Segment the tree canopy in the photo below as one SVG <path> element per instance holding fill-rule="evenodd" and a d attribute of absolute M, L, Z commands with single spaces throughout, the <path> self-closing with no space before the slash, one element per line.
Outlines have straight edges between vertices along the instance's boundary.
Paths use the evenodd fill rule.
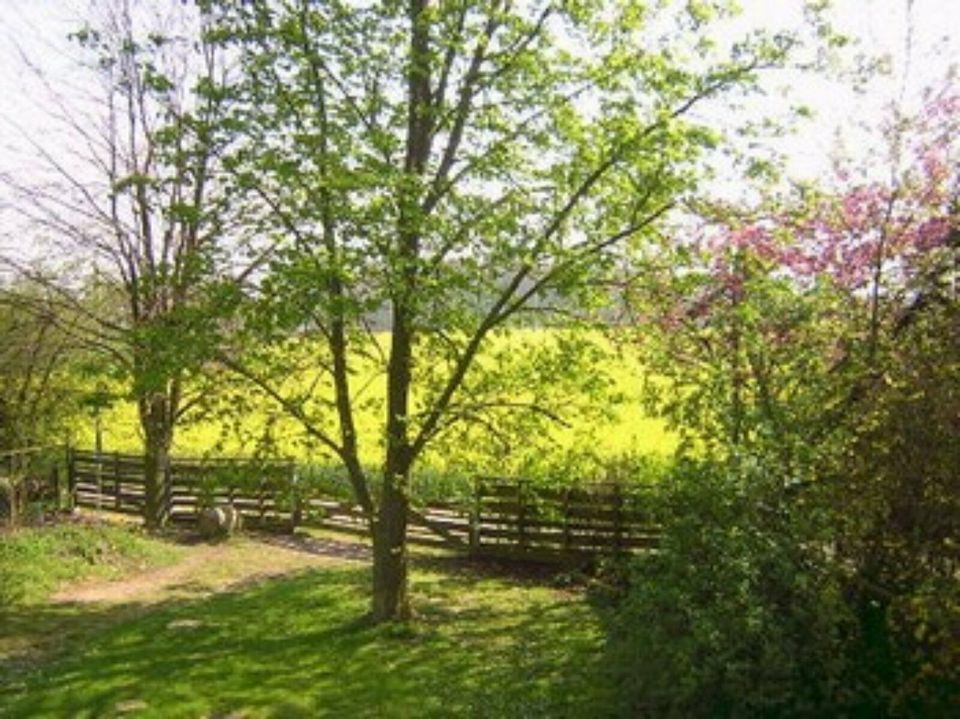
<path fill-rule="evenodd" d="M 205 2 L 213 26 L 209 36 L 226 46 L 245 70 L 239 80 L 221 88 L 232 109 L 222 129 L 230 144 L 224 158 L 232 200 L 250 232 L 276 238 L 269 268 L 250 288 L 242 326 L 253 336 L 236 344 L 248 349 L 312 336 L 322 341 L 315 358 L 316 388 L 331 391 L 332 399 L 318 403 L 283 389 L 291 368 L 227 351 L 220 359 L 272 397 L 346 467 L 358 501 L 372 520 L 375 540 L 374 614 L 382 619 L 405 612 L 405 535 L 410 469 L 435 437 L 460 422 L 495 424 L 498 413 L 517 410 L 478 361 L 490 338 L 528 315 L 563 317 L 561 298 L 576 305 L 588 300 L 592 281 L 618 260 L 622 246 L 639 240 L 697 183 L 700 156 L 720 141 L 699 108 L 725 93 L 749 90 L 763 69 L 784 63 L 796 37 L 755 35 L 726 45 L 710 40 L 710 24 L 731 11 L 721 2 L 655 8 L 645 3 L 455 2 L 433 4 L 417 0 L 407 3 Z M 356 411 L 363 392 L 356 375 L 361 363 L 373 363 L 383 375 L 381 434 L 358 437 Z M 379 497 L 360 459 L 360 442 L 383 443 Z M 372 331 L 369 315 L 386 312 L 388 336 Z"/>

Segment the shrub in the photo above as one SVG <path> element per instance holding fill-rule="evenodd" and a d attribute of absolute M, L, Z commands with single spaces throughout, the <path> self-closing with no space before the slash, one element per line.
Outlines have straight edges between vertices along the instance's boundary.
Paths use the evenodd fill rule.
<path fill-rule="evenodd" d="M 612 650 L 621 669 L 628 713 L 658 716 L 821 716 L 858 703 L 857 689 L 846 684 L 850 664 L 844 646 L 856 632 L 856 621 L 844 602 L 841 577 L 829 564 L 820 535 L 822 529 L 805 513 L 795 512 L 788 494 L 772 485 L 756 465 L 725 471 L 705 463 L 683 465 L 664 484 L 661 497 L 668 520 L 660 551 L 636 561 L 629 593 L 619 609 Z"/>
<path fill-rule="evenodd" d="M 618 609 L 610 648 L 621 671 L 628 712 L 655 716 L 774 717 L 862 716 L 867 717 L 922 717 L 950 715 L 960 703 L 960 581 L 955 572 L 936 571 L 930 546 L 921 542 L 922 552 L 911 552 L 893 526 L 884 532 L 883 546 L 871 541 L 854 542 L 859 527 L 868 541 L 877 539 L 874 522 L 844 522 L 868 509 L 856 492 L 861 483 L 826 481 L 800 488 L 784 486 L 776 471 L 755 460 L 739 457 L 726 464 L 705 461 L 682 463 L 663 484 L 658 500 L 665 518 L 663 543 L 657 553 L 635 560 L 625 597 Z"/>

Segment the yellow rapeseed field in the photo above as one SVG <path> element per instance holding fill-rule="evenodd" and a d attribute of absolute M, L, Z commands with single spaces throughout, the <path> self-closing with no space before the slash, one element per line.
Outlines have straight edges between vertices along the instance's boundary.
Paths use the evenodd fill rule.
<path fill-rule="evenodd" d="M 607 377 L 607 387 L 601 399 L 584 396 L 570 397 L 558 414 L 563 423 L 547 422 L 537 428 L 536 436 L 516 437 L 516 447 L 550 446 L 555 454 L 585 452 L 599 458 L 612 458 L 629 454 L 668 455 L 675 449 L 677 440 L 661 420 L 645 414 L 641 399 L 644 371 L 633 352 L 616 352 L 607 339 L 592 334 L 590 338 L 603 359 L 583 370 Z M 330 461 L 315 444 L 311 445 L 298 422 L 287 416 L 269 399 L 256 400 L 256 411 L 244 410 L 238 422 L 227 410 L 221 417 L 189 422 L 178 428 L 173 452 L 180 455 L 253 455 L 258 449 L 257 440 L 268 429 L 272 438 L 271 453 L 309 461 Z M 481 361 L 494 362 L 506 357 L 517 368 L 536 361 L 535 356 L 558 335 L 554 330 L 513 330 L 494 341 Z M 379 405 L 384 393 L 384 377 L 357 378 L 357 386 L 371 379 L 368 395 L 374 399 L 370 406 L 357 412 L 362 461 L 375 466 L 381 459 L 382 410 Z M 142 443 L 134 404 L 122 401 L 102 414 L 104 447 L 109 450 L 140 452 Z M 443 451 L 425 455 L 424 462 L 439 469 L 460 459 L 456 451 L 451 455 L 448 444 Z M 94 439 L 94 424 L 88 419 L 77 428 L 73 440 L 80 446 L 92 446 Z M 476 445 L 464 453 L 475 459 L 486 454 L 482 441 L 475 438 Z M 603 417 L 594 412 L 584 413 L 576 408 L 603 401 Z M 312 381 L 304 377 L 290 377 L 289 386 Z"/>

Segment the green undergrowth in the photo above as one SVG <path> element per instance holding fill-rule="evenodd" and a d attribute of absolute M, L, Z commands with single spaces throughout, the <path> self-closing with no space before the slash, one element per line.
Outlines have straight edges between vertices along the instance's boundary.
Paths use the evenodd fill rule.
<path fill-rule="evenodd" d="M 99 577 L 107 578 L 173 561 L 179 551 L 171 544 L 152 538 L 135 528 L 97 523 L 65 522 L 51 526 L 21 529 L 0 536 L 0 615 L 19 606 L 41 603 L 63 582 Z"/>
<path fill-rule="evenodd" d="M 122 715 L 142 717 L 435 717 L 457 716 L 512 717 L 613 717 L 613 689 L 603 659 L 603 635 L 599 619 L 584 597 L 525 580 L 491 578 L 455 560 L 433 559 L 411 577 L 417 619 L 405 625 L 371 626 L 362 619 L 369 604 L 367 567 L 327 567 L 201 600 L 170 603 L 107 628 L 53 662 L 0 686 L 0 717 L 106 717 Z"/>

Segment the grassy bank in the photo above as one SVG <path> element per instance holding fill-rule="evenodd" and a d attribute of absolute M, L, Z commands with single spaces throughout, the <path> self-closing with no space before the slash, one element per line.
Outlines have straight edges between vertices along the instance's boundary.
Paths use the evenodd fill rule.
<path fill-rule="evenodd" d="M 97 577 L 107 578 L 120 576 L 131 571 L 170 562 L 178 555 L 171 545 L 155 540 L 132 528 L 95 523 L 69 521 L 52 526 L 20 529 L 0 536 L 0 611 L 42 602 L 60 585 L 66 582 Z"/>

